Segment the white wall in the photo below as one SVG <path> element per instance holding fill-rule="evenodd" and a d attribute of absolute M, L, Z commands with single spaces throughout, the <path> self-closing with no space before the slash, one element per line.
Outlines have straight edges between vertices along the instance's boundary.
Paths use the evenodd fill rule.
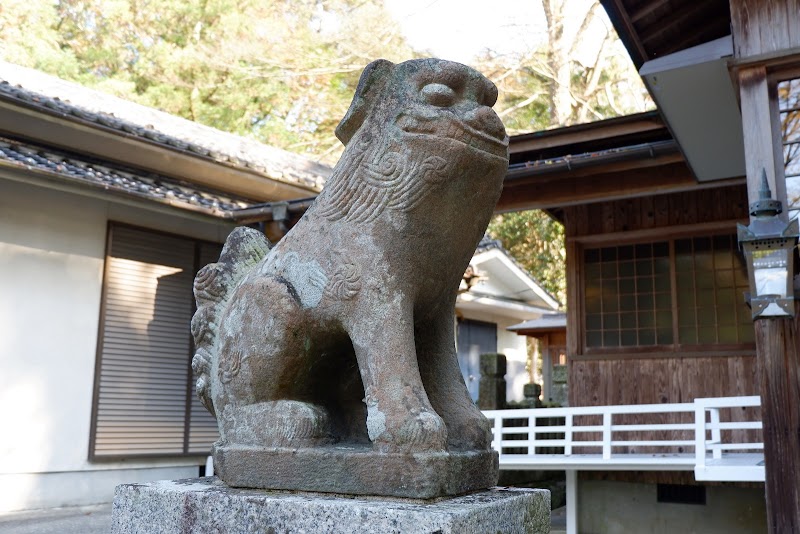
<path fill-rule="evenodd" d="M 119 481 L 148 479 L 147 469 L 159 468 L 151 473 L 156 479 L 172 472 L 176 476 L 197 475 L 196 461 L 178 460 L 94 463 L 87 461 L 107 220 L 113 220 L 211 240 L 222 240 L 229 230 L 195 216 L 181 217 L 135 207 L 0 179 L 0 407 L 0 511 L 111 500 L 108 488 Z M 76 471 L 95 471 L 96 484 L 77 483 Z"/>
<path fill-rule="evenodd" d="M 498 323 L 498 351 L 506 355 L 507 359 L 507 372 L 506 376 L 507 388 L 507 401 L 519 401 L 523 399 L 523 386 L 531 381 L 526 369 L 528 350 L 525 337 L 508 331 L 507 328 L 522 321 L 499 318 Z"/>

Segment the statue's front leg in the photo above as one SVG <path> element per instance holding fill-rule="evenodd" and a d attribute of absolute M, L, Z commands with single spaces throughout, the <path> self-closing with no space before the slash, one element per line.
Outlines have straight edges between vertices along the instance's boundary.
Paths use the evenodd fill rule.
<path fill-rule="evenodd" d="M 442 305 L 443 310 L 433 312 L 428 317 L 417 321 L 416 340 L 420 371 L 428 396 L 433 407 L 444 420 L 448 430 L 448 444 L 451 449 L 460 450 L 489 450 L 491 442 L 490 423 L 473 402 L 466 387 L 459 366 L 455 344 L 454 327 L 454 315 L 451 308 Z"/>
<path fill-rule="evenodd" d="M 348 330 L 354 347 L 365 392 L 368 434 L 376 449 L 382 452 L 407 452 L 442 451 L 446 449 L 447 429 L 442 419 L 432 408 L 421 380 L 416 355 L 411 307 L 401 304 L 381 309 L 380 313 L 358 314 L 362 319 L 353 323 Z"/>

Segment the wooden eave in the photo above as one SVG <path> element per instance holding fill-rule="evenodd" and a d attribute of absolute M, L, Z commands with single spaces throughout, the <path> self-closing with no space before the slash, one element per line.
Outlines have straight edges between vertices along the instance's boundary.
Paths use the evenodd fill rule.
<path fill-rule="evenodd" d="M 672 138 L 657 110 L 629 115 L 588 123 L 519 135 L 511 137 L 509 145 L 510 164 L 556 157 L 572 154 L 580 154 L 616 148 L 627 145 L 666 140 Z"/>
<path fill-rule="evenodd" d="M 600 0 L 637 69 L 646 61 L 713 40 L 730 34 L 730 8 L 728 0 Z"/>
<path fill-rule="evenodd" d="M 530 337 L 543 337 L 550 334 L 562 333 L 566 333 L 566 327 L 543 327 L 545 328 L 532 329 L 518 330 L 514 332 L 518 335 Z"/>
<path fill-rule="evenodd" d="M 745 182 L 743 178 L 699 184 L 695 178 L 657 111 L 653 111 L 608 120 L 512 137 L 510 141 L 511 164 L 497 208 L 498 212 L 538 209 L 545 209 L 557 216 L 559 208 L 590 203 L 732 185 Z"/>

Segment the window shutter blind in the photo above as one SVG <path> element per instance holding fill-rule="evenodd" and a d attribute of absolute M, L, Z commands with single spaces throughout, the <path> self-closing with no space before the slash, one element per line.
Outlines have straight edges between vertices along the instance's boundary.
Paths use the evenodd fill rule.
<path fill-rule="evenodd" d="M 194 273 L 195 243 L 191 240 L 116 225 L 111 228 L 110 245 L 107 260 L 103 311 L 102 315 L 100 359 L 96 398 L 93 449 L 94 456 L 113 456 L 145 454 L 184 454 L 187 385 L 190 371 L 188 359 L 191 352 L 190 320 L 193 311 L 191 287 Z"/>

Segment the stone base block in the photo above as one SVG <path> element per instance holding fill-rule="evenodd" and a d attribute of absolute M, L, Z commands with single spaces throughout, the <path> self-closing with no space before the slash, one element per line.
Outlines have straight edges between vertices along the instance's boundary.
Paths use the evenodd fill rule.
<path fill-rule="evenodd" d="M 301 449 L 215 446 L 213 450 L 215 471 L 226 484 L 233 487 L 307 491 L 359 495 L 373 495 L 425 499 L 457 495 L 496 486 L 498 474 L 498 457 L 495 451 L 423 453 L 416 454 L 382 453 L 374 452 L 370 446 L 361 448 L 336 446 Z"/>
<path fill-rule="evenodd" d="M 117 486 L 112 513 L 112 534 L 257 533 L 280 534 L 288 533 L 363 534 L 381 533 L 476 534 L 537 534 L 550 532 L 550 496 L 547 490 L 496 488 L 466 495 L 428 502 L 416 500 L 341 496 L 328 494 L 273 491 L 229 488 L 215 477 L 201 478 Z"/>

